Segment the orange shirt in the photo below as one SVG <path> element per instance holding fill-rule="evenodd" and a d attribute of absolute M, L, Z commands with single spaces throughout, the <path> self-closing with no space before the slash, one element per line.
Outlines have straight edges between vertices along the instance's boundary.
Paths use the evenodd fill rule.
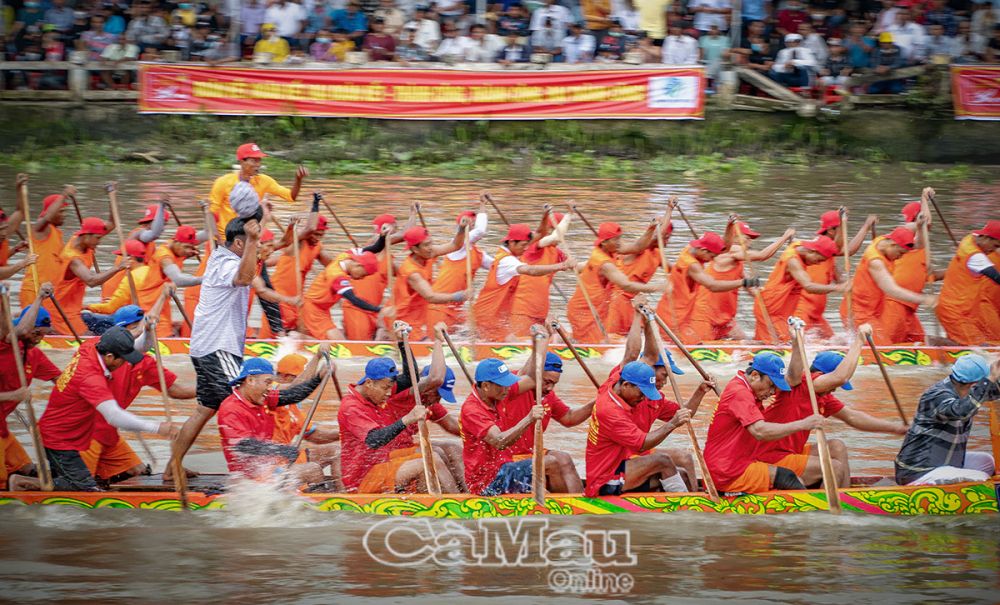
<path fill-rule="evenodd" d="M 665 319 L 666 323 L 675 329 L 688 321 L 691 315 L 698 286 L 688 275 L 691 266 L 700 262 L 692 253 L 690 246 L 686 246 L 681 252 L 671 271 L 670 279 L 673 287 L 672 296 L 663 295 L 658 303 L 657 312 L 660 317 Z M 676 311 L 678 317 L 673 317 L 672 309 Z"/>
<path fill-rule="evenodd" d="M 394 293 L 396 301 L 396 318 L 407 323 L 412 327 L 412 338 L 420 340 L 426 333 L 429 302 L 408 284 L 409 276 L 415 274 L 421 275 L 427 282 L 433 284 L 433 277 L 434 265 L 433 260 L 428 260 L 422 264 L 411 254 L 403 262 L 396 277 L 394 285 Z"/>
<path fill-rule="evenodd" d="M 450 293 L 467 290 L 468 286 L 466 275 L 466 261 L 464 257 L 457 261 L 448 259 L 446 255 L 443 259 L 432 287 L 435 292 L 444 293 Z M 473 244 L 470 257 L 472 277 L 474 278 L 478 269 L 482 266 L 483 252 Z"/>
<path fill-rule="evenodd" d="M 788 264 L 793 258 L 797 258 L 801 261 L 798 251 L 801 241 L 794 241 L 784 251 L 770 274 L 761 294 L 761 298 L 755 302 L 756 333 L 755 338 L 766 341 L 770 340 L 763 311 L 759 306 L 762 299 L 772 319 L 777 336 L 782 340 L 786 340 L 790 337 L 787 326 L 787 318 L 793 314 L 799 303 L 801 296 L 806 293 L 799 282 L 791 274 L 788 270 Z"/>
<path fill-rule="evenodd" d="M 608 263 L 615 263 L 614 258 L 598 246 L 595 246 L 580 276 L 577 288 L 567 306 L 567 315 L 573 330 L 574 339 L 581 343 L 592 343 L 601 342 L 603 338 L 581 288 L 585 288 L 591 302 L 603 322 L 606 318 L 609 305 L 608 281 L 600 274 L 601 267 Z"/>
<path fill-rule="evenodd" d="M 163 281 L 151 276 L 151 268 L 147 265 L 143 265 L 131 271 L 133 280 L 135 284 L 138 300 L 137 304 L 144 310 L 149 310 L 159 297 Z M 93 312 L 104 314 L 112 314 L 121 307 L 132 304 L 131 289 L 127 279 L 122 279 L 112 296 L 105 302 L 88 305 Z"/>
<path fill-rule="evenodd" d="M 695 299 L 693 315 L 706 315 L 713 325 L 722 326 L 728 325 L 734 320 L 737 313 L 740 288 L 724 292 L 713 292 L 706 288 L 698 288 Z M 705 268 L 707 274 L 717 280 L 735 280 L 743 278 L 744 262 L 735 259 L 731 268 L 725 271 L 718 270 L 713 263 L 709 263 Z"/>
<path fill-rule="evenodd" d="M 81 252 L 74 245 L 77 241 L 75 235 L 64 247 L 61 253 L 61 264 L 64 268 L 64 273 L 58 281 L 55 290 L 55 296 L 78 334 L 83 334 L 87 329 L 80 316 L 86 289 L 86 284 L 70 270 L 70 265 L 73 259 L 79 259 L 89 268 L 93 268 L 94 251 Z M 52 315 L 52 324 L 55 331 L 62 334 L 71 334 L 70 330 L 59 313 Z"/>
<path fill-rule="evenodd" d="M 102 297 L 106 299 L 112 296 L 125 276 L 125 272 L 119 272 L 113 276 L 103 284 L 101 293 Z M 145 258 L 147 262 L 151 259 L 156 247 L 155 241 L 145 243 Z M 138 239 L 139 233 L 146 229 L 145 227 L 139 226 L 130 231 L 126 237 L 126 240 L 134 239 Z M 121 257 L 116 255 L 115 266 L 121 265 Z"/>
<path fill-rule="evenodd" d="M 885 257 L 878 249 L 878 243 L 885 239 L 885 235 L 874 239 L 866 249 L 857 267 L 853 282 L 851 296 L 855 326 L 867 322 L 878 323 L 878 319 L 881 315 L 886 296 L 882 289 L 876 284 L 870 272 L 870 263 L 877 259 L 882 261 L 891 275 L 894 269 L 894 262 Z M 846 319 L 846 298 L 841 307 L 842 315 Z"/>
<path fill-rule="evenodd" d="M 278 406 L 270 411 L 274 420 L 274 431 L 272 437 L 272 441 L 281 444 L 292 444 L 301 429 L 305 417 L 297 405 Z"/>
<path fill-rule="evenodd" d="M 388 259 L 384 250 L 377 255 L 379 260 L 378 271 L 363 278 L 352 280 L 352 285 L 355 295 L 365 301 L 381 307 L 388 281 L 388 269 L 387 264 L 394 261 L 390 255 Z M 345 336 L 351 340 L 371 340 L 375 334 L 377 313 L 366 311 L 352 305 L 344 305 L 342 309 Z"/>
<path fill-rule="evenodd" d="M 169 243 L 156 247 L 149 259 L 148 265 L 150 269 L 142 285 L 137 283 L 137 291 L 156 290 L 159 296 L 158 291 L 170 280 L 163 271 L 163 262 L 169 260 L 179 268 L 183 269 L 183 263 L 185 259 L 174 254 Z M 157 326 L 157 336 L 166 337 L 172 334 L 171 302 L 167 301 L 163 306 Z M 145 310 L 151 308 L 140 305 Z M 155 298 L 150 304 L 155 303 Z M 141 300 L 143 295 L 139 294 Z"/>
<path fill-rule="evenodd" d="M 906 253 L 894 262 L 892 273 L 895 282 L 902 287 L 916 293 L 922 293 L 927 278 L 925 249 L 916 249 Z M 915 310 L 919 305 L 909 302 L 893 299 L 900 304 Z"/>
<path fill-rule="evenodd" d="M 494 342 L 499 342 L 506 338 L 510 331 L 510 315 L 515 292 L 521 276 L 517 275 L 504 284 L 499 284 L 497 278 L 497 271 L 502 259 L 512 255 L 508 249 L 501 247 L 496 255 L 484 285 L 474 301 L 473 310 L 476 320 L 479 339 Z"/>
<path fill-rule="evenodd" d="M 327 311 L 341 299 L 341 292 L 351 288 L 351 280 L 346 271 L 341 267 L 341 263 L 349 258 L 348 253 L 342 253 L 336 257 L 312 283 L 303 297 L 305 302 Z"/>
<path fill-rule="evenodd" d="M 549 297 L 551 284 L 555 274 L 540 276 L 521 275 L 518 279 L 511 308 L 511 315 L 523 315 L 542 322 L 548 316 L 550 305 Z M 540 265 L 555 264 L 563 261 L 567 258 L 565 253 L 556 246 L 539 247 L 533 244 L 522 256 L 520 260 L 529 265 Z"/>
<path fill-rule="evenodd" d="M 197 306 L 200 295 L 201 285 L 189 286 L 184 288 L 184 308 L 188 318 L 193 320 L 194 316 L 194 312 Z M 209 250 L 210 242 L 205 242 L 201 256 L 201 260 L 198 267 L 194 273 L 195 277 L 204 275 L 210 254 Z M 190 329 L 186 323 L 182 322 L 181 327 L 181 336 L 190 337 Z"/>
<path fill-rule="evenodd" d="M 279 258 L 277 263 L 270 273 L 270 277 L 273 289 L 280 294 L 287 296 L 297 296 L 297 290 L 295 276 L 295 261 L 292 249 L 288 248 Z M 300 283 L 304 284 L 307 276 L 312 266 L 322 251 L 322 244 L 311 245 L 305 242 L 300 242 L 299 253 L 301 273 L 299 277 Z"/>
<path fill-rule="evenodd" d="M 62 252 L 64 245 L 62 232 L 53 225 L 49 225 L 48 235 L 43 239 L 34 239 L 32 226 L 28 227 L 29 235 L 32 239 L 35 253 L 38 257 L 36 264 L 39 285 L 48 282 L 57 287 L 62 278 L 63 268 Z M 32 268 L 28 267 L 25 272 L 19 295 L 21 307 L 25 308 L 34 302 L 37 292 L 34 281 Z"/>
<path fill-rule="evenodd" d="M 983 285 L 990 280 L 978 274 L 973 274 L 967 267 L 968 259 L 975 254 L 984 252 L 976 245 L 974 235 L 970 234 L 961 240 L 954 256 L 949 264 L 945 274 L 939 298 L 938 308 L 940 313 L 971 317 L 976 314 L 976 307 L 983 295 Z"/>
<path fill-rule="evenodd" d="M 630 327 L 635 312 L 630 302 L 636 294 L 628 292 L 610 283 L 609 288 L 609 303 L 606 326 L 609 333 L 618 334 L 626 334 Z M 644 284 L 649 282 L 660 267 L 660 259 L 657 248 L 648 248 L 632 258 L 630 262 L 625 262 L 622 258 L 618 259 L 617 266 L 631 281 Z"/>

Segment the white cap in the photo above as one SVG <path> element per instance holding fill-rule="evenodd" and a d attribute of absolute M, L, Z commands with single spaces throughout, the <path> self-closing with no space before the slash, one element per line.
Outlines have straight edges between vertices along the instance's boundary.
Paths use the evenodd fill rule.
<path fill-rule="evenodd" d="M 260 206 L 260 200 L 258 194 L 249 182 L 240 180 L 234 187 L 229 194 L 229 201 L 230 205 L 240 218 L 247 218 L 253 216 Z"/>
<path fill-rule="evenodd" d="M 785 36 L 784 41 L 786 44 L 790 42 L 800 42 L 804 39 L 800 34 L 794 33 L 790 33 Z"/>

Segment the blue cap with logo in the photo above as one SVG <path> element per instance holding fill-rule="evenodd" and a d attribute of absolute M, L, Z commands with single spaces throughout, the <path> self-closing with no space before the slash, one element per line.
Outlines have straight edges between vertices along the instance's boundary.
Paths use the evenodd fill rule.
<path fill-rule="evenodd" d="M 366 365 L 364 377 L 356 384 L 362 384 L 368 380 L 380 380 L 388 378 L 394 378 L 399 374 L 395 363 L 392 359 L 381 357 L 370 360 Z"/>
<path fill-rule="evenodd" d="M 666 353 L 667 359 L 669 363 L 670 370 L 673 374 L 678 375 L 683 375 L 685 372 L 678 367 L 675 363 L 672 356 L 668 350 L 664 349 L 664 353 Z M 665 365 L 663 355 L 660 355 L 653 367 L 664 367 Z"/>
<path fill-rule="evenodd" d="M 229 386 L 235 386 L 240 383 L 249 376 L 260 375 L 274 375 L 274 369 L 270 362 L 262 358 L 257 357 L 253 357 L 244 360 L 241 366 L 239 374 L 229 382 Z"/>
<path fill-rule="evenodd" d="M 844 354 L 833 351 L 825 351 L 818 354 L 815 358 L 810 369 L 816 371 L 826 374 L 834 371 L 845 358 Z M 853 390 L 852 384 L 848 381 L 841 386 L 845 390 Z"/>
<path fill-rule="evenodd" d="M 543 370 L 547 372 L 550 371 L 560 373 L 563 371 L 563 360 L 557 355 L 551 352 L 547 352 L 546 355 Z"/>
<path fill-rule="evenodd" d="M 453 390 L 456 382 L 456 378 L 455 374 L 451 368 L 446 367 L 445 374 L 445 378 L 443 384 L 437 389 L 439 394 L 443 400 L 449 403 L 457 403 Z M 429 376 L 430 366 L 425 366 L 421 372 L 420 376 L 424 377 Z"/>
<path fill-rule="evenodd" d="M 781 357 L 773 353 L 767 352 L 763 352 L 755 355 L 749 369 L 754 370 L 770 378 L 777 389 L 784 391 L 790 391 L 791 389 L 784 376 L 785 365 Z"/>
<path fill-rule="evenodd" d="M 622 381 L 635 385 L 647 399 L 655 401 L 660 400 L 662 396 L 656 387 L 655 378 L 655 370 L 647 364 L 641 361 L 634 361 L 627 364 L 622 368 L 621 377 Z"/>
<path fill-rule="evenodd" d="M 967 354 L 962 356 L 956 361 L 951 370 L 951 377 L 955 382 L 966 384 L 977 383 L 989 376 L 990 367 L 986 359 L 977 354 Z"/>
<path fill-rule="evenodd" d="M 500 359 L 491 358 L 483 361 L 478 364 L 475 373 L 475 380 L 477 383 L 482 382 L 491 382 L 504 387 L 508 387 L 512 386 L 518 382 L 518 377 L 510 372 L 506 364 Z"/>
<path fill-rule="evenodd" d="M 51 327 L 51 314 L 43 307 L 39 307 L 35 322 L 34 328 L 46 328 Z M 17 326 L 21 320 L 31 307 L 27 307 L 22 310 L 18 317 L 14 320 L 13 324 Z"/>
<path fill-rule="evenodd" d="M 112 317 L 113 324 L 119 326 L 125 326 L 142 320 L 144 316 L 144 312 L 142 308 L 137 305 L 132 305 L 131 304 L 122 307 L 115 311 Z"/>

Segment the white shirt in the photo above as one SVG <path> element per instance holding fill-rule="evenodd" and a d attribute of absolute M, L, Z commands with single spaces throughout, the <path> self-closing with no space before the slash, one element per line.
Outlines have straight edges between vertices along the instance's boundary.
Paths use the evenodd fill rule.
<path fill-rule="evenodd" d="M 595 48 L 595 41 L 594 37 L 588 34 L 582 34 L 578 36 L 566 36 L 562 41 L 562 50 L 564 59 L 567 64 L 571 64 L 589 62 L 592 60 Z"/>
<path fill-rule="evenodd" d="M 503 40 L 494 34 L 486 34 L 481 40 L 477 41 L 469 37 L 462 37 L 464 47 L 464 51 L 463 55 L 466 61 L 480 63 L 492 63 L 500 49 L 503 47 Z"/>
<path fill-rule="evenodd" d="M 464 37 L 455 37 L 453 38 L 442 38 L 437 48 L 432 54 L 436 57 L 455 56 L 464 58 L 466 48 L 467 48 L 469 39 Z"/>
<path fill-rule="evenodd" d="M 499 261 L 496 271 L 496 280 L 499 285 L 504 285 L 514 278 L 518 276 L 518 267 L 525 264 L 514 256 L 509 254 Z M 510 251 L 505 246 L 500 248 L 509 253 Z"/>
<path fill-rule="evenodd" d="M 302 26 L 302 22 L 308 17 L 301 5 L 289 2 L 282 6 L 276 4 L 269 7 L 266 11 L 266 22 L 272 23 L 276 26 L 279 36 L 286 37 L 292 37 L 300 33 Z"/>
<path fill-rule="evenodd" d="M 829 50 L 825 41 L 821 35 L 815 32 L 808 35 L 803 42 L 802 45 L 812 51 L 819 65 L 825 65 L 829 55 Z"/>
<path fill-rule="evenodd" d="M 697 64 L 699 59 L 698 50 L 698 41 L 692 37 L 687 35 L 669 36 L 664 39 L 661 56 L 663 64 L 674 65 L 693 65 Z"/>
<path fill-rule="evenodd" d="M 413 37 L 413 42 L 429 52 L 436 48 L 441 39 L 440 27 L 438 22 L 430 19 L 423 19 L 419 21 L 409 21 L 406 26 L 416 26 L 417 30 Z"/>
<path fill-rule="evenodd" d="M 818 68 L 818 64 L 811 50 L 800 46 L 795 48 L 784 48 L 778 52 L 773 68 L 776 72 L 783 73 L 787 73 L 792 71 L 791 66 L 807 68 L 814 70 Z"/>
<path fill-rule="evenodd" d="M 546 19 L 551 18 L 552 22 L 552 26 L 556 31 L 558 35 L 557 39 L 564 37 L 568 26 L 573 20 L 571 13 L 565 6 L 558 5 L 540 7 L 532 15 L 530 23 L 530 30 L 534 32 L 543 28 L 545 23 Z"/>
<path fill-rule="evenodd" d="M 190 356 L 201 357 L 222 350 L 239 357 L 243 356 L 249 306 L 250 286 L 234 286 L 233 282 L 238 273 L 242 258 L 224 246 L 217 246 L 209 258 L 204 275 L 198 304 L 195 310 L 190 341 Z"/>
<path fill-rule="evenodd" d="M 903 56 L 906 60 L 915 59 L 922 59 L 926 53 L 925 39 L 926 35 L 924 27 L 914 22 L 910 22 L 904 25 L 895 24 L 889 27 L 887 31 L 892 34 L 894 43 L 901 48 Z"/>
<path fill-rule="evenodd" d="M 626 7 L 622 6 L 612 11 L 612 17 L 618 19 L 623 29 L 628 32 L 640 31 L 640 20 L 639 11 L 634 8 L 630 9 Z"/>
<path fill-rule="evenodd" d="M 530 38 L 532 50 L 536 52 L 543 51 L 549 51 L 559 47 L 561 38 L 558 37 L 558 32 L 552 28 L 544 28 L 536 31 L 532 31 Z"/>
<path fill-rule="evenodd" d="M 470 228 L 469 235 L 470 243 L 474 245 L 486 235 L 488 224 L 488 215 L 485 213 L 477 213 L 475 219 L 474 225 Z M 459 261 L 465 258 L 466 254 L 466 246 L 463 245 L 459 250 L 450 253 L 445 256 L 450 260 L 455 261 Z M 487 255 L 484 254 L 484 264 Z M 488 264 L 483 268 L 489 268 Z"/>
<path fill-rule="evenodd" d="M 985 254 L 980 252 L 980 253 L 971 254 L 967 261 L 967 268 L 974 274 L 978 275 L 987 269 L 994 266 L 991 260 Z"/>
<path fill-rule="evenodd" d="M 706 32 L 710 30 L 711 25 L 717 25 L 722 32 L 728 31 L 729 27 L 729 17 L 727 14 L 699 12 L 695 14 L 693 24 L 694 28 L 700 31 Z M 703 7 L 719 9 L 732 7 L 731 0 L 691 0 L 688 6 L 688 10 L 692 13 L 694 8 Z"/>

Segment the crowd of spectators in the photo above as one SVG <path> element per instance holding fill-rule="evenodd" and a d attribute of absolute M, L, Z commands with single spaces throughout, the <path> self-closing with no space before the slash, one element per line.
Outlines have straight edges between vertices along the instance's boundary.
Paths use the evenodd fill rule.
<path fill-rule="evenodd" d="M 779 0 L 741 0 L 737 17 L 729 0 L 414 0 L 18 0 L 2 3 L 4 53 L 6 61 L 65 61 L 75 49 L 92 61 L 115 63 L 139 59 L 220 63 L 243 60 L 271 63 L 392 61 L 407 64 L 435 61 L 450 63 L 662 63 L 674 65 L 704 64 L 712 80 L 726 63 L 746 67 L 788 86 L 843 85 L 851 75 L 865 72 L 886 73 L 904 66 L 926 63 L 1000 63 L 1000 0 Z M 44 88 L 65 87 L 65 75 L 58 72 L 14 73 L 13 85 Z M 129 86 L 127 71 L 95 71 L 96 86 Z M 874 84 L 869 92 L 899 92 L 905 84 L 903 79 Z"/>

